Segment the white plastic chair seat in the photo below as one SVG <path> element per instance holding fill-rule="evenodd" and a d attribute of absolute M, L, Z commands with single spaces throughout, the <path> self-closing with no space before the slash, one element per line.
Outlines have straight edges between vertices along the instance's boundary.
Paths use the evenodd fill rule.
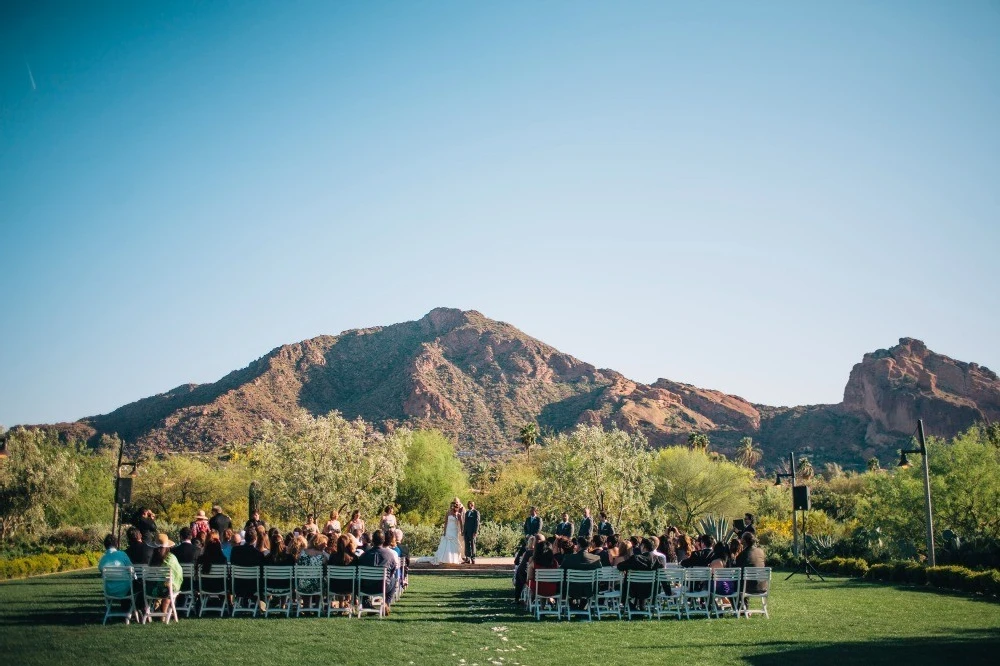
<path fill-rule="evenodd" d="M 684 569 L 676 566 L 670 566 L 659 571 L 656 610 L 658 620 L 665 614 L 673 615 L 678 619 L 682 618 Z M 670 591 L 669 595 L 666 590 Z"/>
<path fill-rule="evenodd" d="M 356 589 L 357 567 L 328 565 L 327 570 L 327 588 L 328 592 L 327 609 L 327 618 L 334 614 L 345 614 L 349 617 L 353 614 L 356 601 Z M 346 604 L 338 607 L 333 607 L 334 602 Z M 340 591 L 334 591 L 349 588 L 350 592 Z"/>
<path fill-rule="evenodd" d="M 294 566 L 287 566 L 266 565 L 262 567 L 265 604 L 264 614 L 266 618 L 273 613 L 279 614 L 283 612 L 286 617 L 290 617 L 293 595 Z"/>
<path fill-rule="evenodd" d="M 597 603 L 597 590 L 598 570 L 566 570 L 563 604 L 566 612 L 567 620 L 571 620 L 574 615 L 586 617 L 587 621 L 592 621 L 592 609 Z M 588 601 L 583 608 L 573 608 L 570 602 L 572 600 L 584 600 Z M 578 596 L 581 591 L 586 593 L 582 596 Z M 574 596 L 569 596 L 572 591 Z"/>
<path fill-rule="evenodd" d="M 646 571 L 640 570 L 628 570 L 625 576 L 625 583 L 626 615 L 630 620 L 635 616 L 642 616 L 652 619 L 655 610 L 658 578 L 657 570 Z"/>
<path fill-rule="evenodd" d="M 741 613 L 740 606 L 740 600 L 742 592 L 742 570 L 738 568 L 720 568 L 712 570 L 712 609 L 716 617 L 720 617 L 724 615 L 735 615 L 738 619 Z M 720 583 L 727 584 L 730 589 L 729 593 L 720 593 Z"/>
<path fill-rule="evenodd" d="M 148 622 L 155 618 L 163 618 L 168 624 L 172 618 L 175 622 L 179 622 L 175 602 L 177 594 L 174 590 L 172 574 L 168 567 L 158 567 L 148 566 L 143 573 L 143 585 L 145 596 L 144 621 Z M 167 606 L 166 611 L 163 606 Z"/>
<path fill-rule="evenodd" d="M 613 615 L 621 620 L 621 596 L 622 574 L 614 567 L 602 567 L 598 572 L 598 583 L 597 602 L 595 606 L 595 612 L 599 621 L 605 615 Z"/>
<path fill-rule="evenodd" d="M 137 621 L 142 622 L 137 606 L 133 583 L 135 579 L 135 572 L 133 567 L 117 566 L 107 566 L 102 573 L 102 588 L 106 611 L 101 624 L 106 625 L 108 618 L 123 617 L 128 625 L 134 616 Z M 123 610 L 124 602 L 128 602 L 128 606 Z"/>
<path fill-rule="evenodd" d="M 232 616 L 235 617 L 239 614 L 249 614 L 256 618 L 259 610 L 260 588 L 260 580 L 261 572 L 258 567 L 230 566 L 231 584 L 231 589 L 233 593 L 233 599 Z"/>
<path fill-rule="evenodd" d="M 762 614 L 769 619 L 767 602 L 771 578 L 771 567 L 746 567 L 743 571 L 743 588 L 742 601 L 744 617 L 749 618 L 751 614 Z M 760 599 L 761 609 L 751 609 L 751 599 Z M 752 582 L 757 590 L 760 584 L 764 583 L 766 587 L 764 591 L 748 591 Z"/>
<path fill-rule="evenodd" d="M 540 620 L 543 616 L 555 616 L 558 620 L 561 616 L 563 611 L 564 588 L 563 590 L 564 573 L 562 569 L 534 569 L 536 587 L 533 602 L 533 608 L 536 620 Z M 537 591 L 542 584 L 549 585 L 555 585 L 555 590 L 550 594 L 541 595 Z"/>
<path fill-rule="evenodd" d="M 323 587 L 324 574 L 322 565 L 295 565 L 294 570 L 294 581 L 295 595 L 297 599 L 296 610 L 296 618 L 303 613 L 314 613 L 318 616 L 322 615 L 324 598 Z"/>
<path fill-rule="evenodd" d="M 184 577 L 176 600 L 178 613 L 183 612 L 188 618 L 195 607 L 195 601 L 196 593 L 195 586 L 196 568 L 193 563 L 182 563 L 181 567 Z"/>
<path fill-rule="evenodd" d="M 711 599 L 712 593 L 711 586 L 712 570 L 707 567 L 694 567 L 685 569 L 683 593 L 683 606 L 686 619 L 690 619 L 691 615 L 702 615 L 707 618 L 711 618 Z"/>
<path fill-rule="evenodd" d="M 357 575 L 358 619 L 364 614 L 374 614 L 381 618 L 385 616 L 388 607 L 386 601 L 386 588 L 388 581 L 388 570 L 383 567 L 359 566 Z M 367 602 L 370 606 L 366 607 Z"/>
<path fill-rule="evenodd" d="M 198 590 L 199 612 L 197 616 L 201 617 L 207 612 L 211 613 L 218 612 L 221 618 L 225 613 L 228 607 L 229 584 L 228 565 L 213 564 L 209 572 L 201 571 L 198 577 Z"/>

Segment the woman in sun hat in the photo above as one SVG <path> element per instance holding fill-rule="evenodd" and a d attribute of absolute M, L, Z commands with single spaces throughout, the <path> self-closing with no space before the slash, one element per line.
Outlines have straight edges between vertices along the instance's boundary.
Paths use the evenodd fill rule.
<path fill-rule="evenodd" d="M 181 587 L 184 575 L 182 567 L 174 554 L 169 550 L 175 545 L 165 533 L 160 533 L 153 542 L 154 551 L 150 563 L 151 567 L 163 566 L 169 568 L 171 575 L 170 585 L 172 593 L 177 594 Z M 147 594 L 161 598 L 166 590 L 162 589 L 148 590 Z M 163 599 L 163 606 L 161 610 L 165 612 L 169 610 L 170 599 Z"/>
<path fill-rule="evenodd" d="M 207 535 L 210 530 L 209 522 L 205 510 L 199 510 L 196 515 L 194 520 L 191 525 L 192 535 L 193 539 L 198 539 L 202 533 Z"/>

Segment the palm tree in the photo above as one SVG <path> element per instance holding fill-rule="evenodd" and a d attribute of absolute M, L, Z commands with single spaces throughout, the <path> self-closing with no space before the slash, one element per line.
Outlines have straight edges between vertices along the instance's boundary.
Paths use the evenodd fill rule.
<path fill-rule="evenodd" d="M 688 445 L 692 450 L 699 451 L 706 454 L 710 445 L 710 441 L 707 434 L 693 432 L 688 434 Z"/>
<path fill-rule="evenodd" d="M 807 480 L 811 479 L 814 476 L 815 472 L 814 468 L 809 458 L 803 455 L 798 461 L 799 475 L 802 479 Z"/>
<path fill-rule="evenodd" d="M 871 457 L 867 462 L 867 467 L 868 471 L 872 472 L 876 472 L 881 470 L 879 459 L 876 457 Z"/>
<path fill-rule="evenodd" d="M 736 457 L 738 462 L 744 466 L 751 469 L 757 465 L 762 459 L 762 452 L 760 448 L 755 445 L 751 437 L 747 436 L 740 439 Z"/>
<path fill-rule="evenodd" d="M 526 424 L 520 429 L 520 435 L 519 440 L 524 447 L 526 454 L 536 444 L 538 433 L 537 425 L 533 422 Z"/>

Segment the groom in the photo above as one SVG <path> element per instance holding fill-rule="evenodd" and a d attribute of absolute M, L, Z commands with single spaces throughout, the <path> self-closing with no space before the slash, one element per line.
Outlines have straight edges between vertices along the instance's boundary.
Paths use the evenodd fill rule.
<path fill-rule="evenodd" d="M 470 501 L 469 506 L 464 518 L 463 535 L 465 543 L 465 556 L 464 561 L 475 565 L 476 551 L 476 540 L 480 524 L 480 514 L 475 507 L 475 503 Z"/>

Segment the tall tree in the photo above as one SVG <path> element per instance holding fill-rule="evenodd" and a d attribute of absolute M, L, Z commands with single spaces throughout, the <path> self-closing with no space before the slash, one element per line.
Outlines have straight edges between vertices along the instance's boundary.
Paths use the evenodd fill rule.
<path fill-rule="evenodd" d="M 538 434 L 538 430 L 537 425 L 533 422 L 524 425 L 520 430 L 520 435 L 519 439 L 524 448 L 525 452 L 529 452 L 536 445 Z"/>
<path fill-rule="evenodd" d="M 654 486 L 651 501 L 652 507 L 663 511 L 667 517 L 686 530 L 695 528 L 695 521 L 708 514 L 741 515 L 747 510 L 751 490 L 752 471 L 728 461 L 715 461 L 696 450 L 680 447 L 669 447 L 659 451 L 654 458 L 651 468 L 651 479 Z"/>
<path fill-rule="evenodd" d="M 7 539 L 20 530 L 44 526 L 44 510 L 47 505 L 66 499 L 76 492 L 78 467 L 67 448 L 58 444 L 55 434 L 36 429 L 17 428 L 7 433 L 7 457 L 0 461 L 0 541 Z"/>
<path fill-rule="evenodd" d="M 801 456 L 798 461 L 798 475 L 804 480 L 811 480 L 815 474 L 815 470 L 810 459 L 806 456 Z"/>
<path fill-rule="evenodd" d="M 688 434 L 688 445 L 692 450 L 707 454 L 710 444 L 710 440 L 707 434 L 694 432 Z"/>
<path fill-rule="evenodd" d="M 456 453 L 453 443 L 441 433 L 435 430 L 419 430 L 414 432 L 407 451 L 403 478 L 400 482 L 396 501 L 401 512 L 412 512 L 421 519 L 439 522 L 447 509 L 448 504 L 453 497 L 466 495 L 468 488 L 468 478 Z"/>
<path fill-rule="evenodd" d="M 365 516 L 377 515 L 381 508 L 395 499 L 412 435 L 408 429 L 401 428 L 386 436 L 372 431 L 362 420 L 348 421 L 335 411 L 325 416 L 313 417 L 303 411 L 288 425 L 269 423 L 262 437 L 251 452 L 251 468 L 260 472 L 265 502 L 286 519 L 300 520 L 308 513 L 319 514 L 344 505 L 362 511 Z"/>
<path fill-rule="evenodd" d="M 762 458 L 762 452 L 760 448 L 756 446 L 752 438 L 748 436 L 744 436 L 740 441 L 737 451 L 736 459 L 741 464 L 748 468 L 752 468 L 756 466 Z"/>

